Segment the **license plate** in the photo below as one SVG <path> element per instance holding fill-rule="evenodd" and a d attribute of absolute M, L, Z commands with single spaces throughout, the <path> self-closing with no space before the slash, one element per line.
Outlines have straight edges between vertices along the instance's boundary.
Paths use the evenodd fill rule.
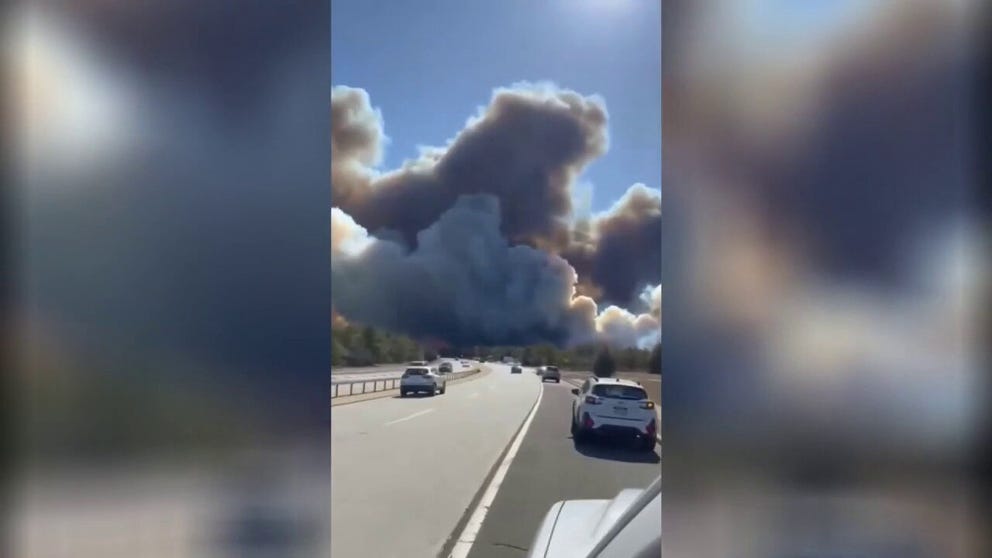
<path fill-rule="evenodd" d="M 623 407 L 615 407 L 614 409 L 618 415 L 626 415 L 627 411 L 627 408 Z"/>

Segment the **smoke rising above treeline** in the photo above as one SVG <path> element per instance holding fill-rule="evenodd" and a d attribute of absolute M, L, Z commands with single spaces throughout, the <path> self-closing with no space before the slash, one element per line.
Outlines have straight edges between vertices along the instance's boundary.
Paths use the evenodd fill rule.
<path fill-rule="evenodd" d="M 575 182 L 589 163 L 606 153 L 609 146 L 605 100 L 544 84 L 522 84 L 495 90 L 490 101 L 444 147 L 423 149 L 417 158 L 389 171 L 378 169 L 386 140 L 383 116 L 363 89 L 341 86 L 332 88 L 332 296 L 336 310 L 346 318 L 416 336 L 426 336 L 457 344 L 521 344 L 551 342 L 561 346 L 602 340 L 616 346 L 646 346 L 660 340 L 660 295 L 661 192 L 636 183 L 606 212 L 579 219 L 573 206 Z"/>

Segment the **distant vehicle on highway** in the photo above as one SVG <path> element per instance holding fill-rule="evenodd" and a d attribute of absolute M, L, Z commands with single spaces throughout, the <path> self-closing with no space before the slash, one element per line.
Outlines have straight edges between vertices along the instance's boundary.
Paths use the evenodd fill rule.
<path fill-rule="evenodd" d="M 643 490 L 626 488 L 611 500 L 566 500 L 555 503 L 548 512 L 541 524 L 527 554 L 528 558 L 561 558 L 583 556 L 606 558 L 661 556 L 661 523 L 658 519 L 661 512 L 661 480 L 659 476 L 650 486 Z"/>
<path fill-rule="evenodd" d="M 571 389 L 575 398 L 572 404 L 571 431 L 574 440 L 578 443 L 584 442 L 595 436 L 605 437 L 609 436 L 616 437 L 632 436 L 638 439 L 640 448 L 645 451 L 653 451 L 656 443 L 657 423 L 654 403 L 650 401 L 644 388 L 636 382 L 617 378 L 599 378 L 594 376 L 586 380 L 580 388 Z"/>
<path fill-rule="evenodd" d="M 439 369 L 439 373 L 443 374 L 453 373 L 453 368 L 451 362 L 446 362 L 440 363 Z"/>
<path fill-rule="evenodd" d="M 518 374 L 522 373 L 522 368 L 518 365 L 513 365 L 511 368 L 511 374 Z"/>
<path fill-rule="evenodd" d="M 542 382 L 550 380 L 560 383 L 561 379 L 561 375 L 559 369 L 555 366 L 546 366 L 541 369 L 539 373 L 542 379 Z"/>
<path fill-rule="evenodd" d="M 427 392 L 431 397 L 437 393 L 444 394 L 446 391 L 446 381 L 440 375 L 436 369 L 425 366 L 414 366 L 406 369 L 401 378 L 400 385 L 400 396 L 405 397 L 408 393 Z"/>
<path fill-rule="evenodd" d="M 468 361 L 464 360 L 462 360 L 461 363 L 462 367 L 469 367 L 470 365 Z"/>

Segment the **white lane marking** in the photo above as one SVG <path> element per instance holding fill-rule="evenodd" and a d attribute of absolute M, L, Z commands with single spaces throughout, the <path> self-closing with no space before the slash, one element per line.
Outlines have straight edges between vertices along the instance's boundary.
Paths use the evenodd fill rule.
<path fill-rule="evenodd" d="M 423 410 L 403 418 L 397 419 L 386 423 L 385 426 L 387 426 L 398 423 L 403 422 L 434 411 L 434 408 L 428 408 L 430 409 Z"/>
<path fill-rule="evenodd" d="M 480 531 L 488 511 L 493 502 L 513 460 L 538 410 L 543 394 L 543 384 L 537 399 L 519 432 L 512 443 L 469 520 L 461 533 L 448 558 L 467 558 Z"/>

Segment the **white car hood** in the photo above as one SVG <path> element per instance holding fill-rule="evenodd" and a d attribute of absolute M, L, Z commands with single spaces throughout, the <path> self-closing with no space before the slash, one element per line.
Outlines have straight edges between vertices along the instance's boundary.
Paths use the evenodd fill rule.
<path fill-rule="evenodd" d="M 626 489 L 610 500 L 569 500 L 556 503 L 549 511 L 539 529 L 528 555 L 529 558 L 578 558 L 586 556 L 637 498 L 644 492 L 640 489 Z"/>

